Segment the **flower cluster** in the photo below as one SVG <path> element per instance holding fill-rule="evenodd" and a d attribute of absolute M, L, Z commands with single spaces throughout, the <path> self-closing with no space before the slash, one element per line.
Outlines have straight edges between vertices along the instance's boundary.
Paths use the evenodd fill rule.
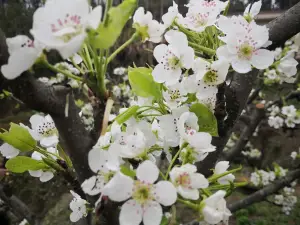
<path fill-rule="evenodd" d="M 287 169 L 283 169 L 283 168 L 276 164 L 274 164 L 274 171 L 267 171 L 260 169 L 262 170 L 256 170 L 255 172 L 251 173 L 250 180 L 253 185 L 258 187 L 260 186 L 264 186 L 268 185 L 273 182 L 276 178 L 284 177 L 286 175 L 287 171 Z"/>
<path fill-rule="evenodd" d="M 85 125 L 87 130 L 92 130 L 94 126 L 93 108 L 93 107 L 91 103 L 88 103 L 84 105 L 83 106 L 81 109 L 80 115 Z"/>
<path fill-rule="evenodd" d="M 295 195 L 295 189 L 292 187 L 285 187 L 284 189 L 283 187 L 282 193 L 274 196 L 274 203 L 282 206 L 282 212 L 286 214 L 286 215 L 290 215 L 290 213 L 293 209 L 295 205 L 297 202 L 297 198 Z"/>
<path fill-rule="evenodd" d="M 278 129 L 284 126 L 285 125 L 290 128 L 295 128 L 297 124 L 300 124 L 300 116 L 299 109 L 298 111 L 294 105 L 283 106 L 281 109 L 278 106 L 274 105 L 267 110 L 271 113 L 270 114 L 268 121 L 269 126 L 274 127 L 272 128 Z"/>

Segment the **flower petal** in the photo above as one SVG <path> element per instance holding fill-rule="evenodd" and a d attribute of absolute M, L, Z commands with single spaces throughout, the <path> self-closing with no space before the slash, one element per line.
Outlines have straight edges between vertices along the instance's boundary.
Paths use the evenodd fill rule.
<path fill-rule="evenodd" d="M 159 170 L 155 164 L 149 160 L 148 160 L 146 161 L 145 161 L 141 164 L 138 167 L 136 171 L 136 175 L 139 180 L 142 181 L 149 183 L 154 183 L 158 178 L 159 174 Z"/>
<path fill-rule="evenodd" d="M 191 187 L 196 189 L 203 188 L 207 188 L 209 186 L 209 182 L 208 181 L 202 174 L 198 173 L 195 173 L 190 175 L 191 183 Z"/>
<path fill-rule="evenodd" d="M 193 189 L 183 188 L 182 186 L 178 186 L 178 188 L 177 189 L 179 194 L 183 197 L 187 199 L 195 200 L 199 199 L 199 191 L 197 189 Z"/>
<path fill-rule="evenodd" d="M 162 209 L 162 208 L 160 204 L 154 201 L 151 201 L 144 207 L 143 222 L 144 225 L 159 225 L 162 219 L 162 214 L 163 216 Z"/>
<path fill-rule="evenodd" d="M 132 192 L 134 184 L 134 183 L 133 179 L 119 172 L 120 173 L 115 174 L 115 175 L 105 186 L 102 191 L 103 194 L 108 196 L 111 200 L 119 202 L 124 201 L 132 196 Z"/>
<path fill-rule="evenodd" d="M 241 60 L 237 58 L 233 60 L 232 59 L 231 65 L 232 63 L 232 67 L 236 72 L 241 73 L 247 73 L 251 71 L 251 66 L 250 61 L 245 60 Z"/>
<path fill-rule="evenodd" d="M 85 193 L 86 193 L 93 196 L 99 194 L 104 186 L 104 181 L 103 177 L 99 176 L 93 176 L 88 179 L 87 179 L 82 183 L 81 187 Z"/>
<path fill-rule="evenodd" d="M 50 180 L 54 177 L 54 174 L 52 172 L 48 171 L 45 172 L 44 171 L 40 177 L 40 181 L 42 182 L 46 182 Z"/>
<path fill-rule="evenodd" d="M 274 61 L 274 53 L 268 50 L 264 49 L 258 49 L 254 54 L 251 60 L 252 65 L 256 68 L 259 69 L 265 69 L 269 67 Z"/>
<path fill-rule="evenodd" d="M 3 156 L 9 159 L 12 158 L 16 157 L 19 153 L 20 151 L 12 146 L 6 143 L 4 143 L 4 144 L 0 146 L 0 151 Z"/>
<path fill-rule="evenodd" d="M 154 185 L 155 193 L 155 199 L 161 204 L 165 206 L 169 206 L 175 203 L 177 199 L 177 193 L 176 189 L 172 183 L 167 181 L 161 181 Z"/>
<path fill-rule="evenodd" d="M 134 200 L 132 199 L 130 200 L 129 200 L 122 205 L 120 213 L 119 218 L 120 225 L 139 225 L 142 221 L 143 212 L 142 209 L 141 205 Z"/>
<path fill-rule="evenodd" d="M 93 172 L 97 173 L 100 171 L 104 172 L 108 172 L 108 171 L 105 165 L 109 158 L 108 153 L 109 155 L 108 151 L 97 149 L 99 148 L 93 148 L 88 154 L 88 162 L 90 167 Z"/>
<path fill-rule="evenodd" d="M 95 7 L 90 14 L 89 13 L 87 24 L 88 22 L 88 26 L 94 29 L 97 29 L 101 21 L 102 13 L 102 6 L 100 5 L 96 7 Z"/>

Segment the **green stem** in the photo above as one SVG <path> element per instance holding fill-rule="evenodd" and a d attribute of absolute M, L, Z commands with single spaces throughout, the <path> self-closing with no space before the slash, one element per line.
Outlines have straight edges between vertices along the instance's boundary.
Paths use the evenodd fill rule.
<path fill-rule="evenodd" d="M 59 159 L 63 159 L 58 155 L 45 150 L 42 148 L 38 146 L 37 145 L 35 150 L 40 153 L 46 156 L 47 157 L 50 155 L 54 156 Z"/>
<path fill-rule="evenodd" d="M 167 172 L 165 176 L 167 179 L 168 177 L 170 172 L 176 160 L 179 156 L 181 151 L 185 146 L 186 148 L 186 144 L 183 144 L 179 150 L 177 152 L 172 159 L 172 160 L 167 170 Z"/>
<path fill-rule="evenodd" d="M 44 60 L 42 61 L 44 66 L 53 71 L 53 72 L 60 73 L 68 77 L 69 78 L 82 82 L 82 78 L 79 77 L 67 71 L 63 70 L 60 69 L 48 63 L 48 61 Z"/>
<path fill-rule="evenodd" d="M 189 207 L 197 211 L 198 211 L 198 205 L 182 199 L 178 198 L 177 197 L 177 201 L 183 204 L 184 204 Z"/>
<path fill-rule="evenodd" d="M 226 172 L 221 174 L 210 176 L 212 177 L 208 178 L 208 181 L 211 183 L 219 179 L 220 178 L 232 173 L 234 173 L 241 170 L 242 168 L 242 166 L 241 166 L 237 168 Z"/>
<path fill-rule="evenodd" d="M 104 16 L 103 23 L 104 21 L 104 26 L 106 27 L 108 23 L 109 14 L 108 13 L 111 7 L 112 7 L 113 1 L 114 0 L 107 0 L 106 2 L 106 6 Z"/>
<path fill-rule="evenodd" d="M 191 42 L 189 42 L 189 45 L 197 49 L 198 50 L 199 50 L 210 55 L 215 55 L 216 53 L 216 51 L 212 49 L 196 44 Z"/>
<path fill-rule="evenodd" d="M 72 57 L 71 61 L 74 67 L 83 75 L 86 73 L 82 70 L 82 68 L 81 68 L 77 65 L 73 59 Z"/>
<path fill-rule="evenodd" d="M 129 40 L 128 40 L 116 50 L 114 50 L 116 51 L 112 53 L 107 60 L 107 63 L 109 63 L 123 50 L 136 39 L 139 37 L 138 33 L 134 33 Z"/>
<path fill-rule="evenodd" d="M 101 95 L 104 96 L 105 96 L 106 91 L 105 82 L 105 74 L 103 74 L 104 64 L 103 66 L 104 50 L 101 50 L 100 55 L 100 62 L 98 68 L 99 66 L 99 69 L 97 73 L 97 81 L 99 90 Z"/>

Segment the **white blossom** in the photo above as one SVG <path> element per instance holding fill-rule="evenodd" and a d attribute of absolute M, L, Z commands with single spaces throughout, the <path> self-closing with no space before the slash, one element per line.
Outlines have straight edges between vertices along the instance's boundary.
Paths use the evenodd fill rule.
<path fill-rule="evenodd" d="M 244 12 L 244 17 L 251 19 L 249 20 L 254 20 L 255 18 L 259 13 L 261 9 L 262 5 L 262 1 L 260 1 L 262 0 L 258 1 L 252 4 L 248 4 Z"/>
<path fill-rule="evenodd" d="M 133 179 L 120 173 L 117 174 L 107 185 L 107 187 L 104 192 L 111 200 L 119 202 L 127 200 L 122 206 L 119 218 L 120 225 L 138 225 L 143 221 L 144 224 L 148 224 L 159 225 L 163 215 L 161 204 L 164 206 L 169 206 L 175 203 L 177 198 L 176 189 L 171 182 L 165 181 L 160 181 L 156 183 L 155 182 L 158 178 L 159 174 L 159 170 L 155 164 L 148 160 L 139 165 L 136 171 L 137 180 L 133 180 Z"/>
<path fill-rule="evenodd" d="M 268 120 L 268 122 L 269 126 L 274 128 L 277 129 L 281 128 L 283 125 L 284 121 L 281 117 L 277 116 L 273 117 L 275 116 L 270 116 Z"/>
<path fill-rule="evenodd" d="M 70 191 L 73 197 L 72 201 L 70 202 L 69 206 L 72 211 L 72 212 L 70 215 L 70 221 L 74 223 L 78 221 L 82 218 L 87 216 L 87 206 L 86 208 L 87 203 L 86 200 L 82 199 L 78 194 L 72 191 Z"/>
<path fill-rule="evenodd" d="M 202 209 L 202 213 L 206 222 L 210 224 L 216 224 L 222 221 L 227 221 L 231 213 L 226 206 L 226 202 L 224 198 L 226 194 L 226 192 L 222 190 L 220 190 L 215 193 L 209 197 L 204 200 L 203 199 L 204 204 L 204 208 Z"/>
<path fill-rule="evenodd" d="M 33 17 L 33 27 L 30 32 L 36 39 L 50 49 L 56 49 L 64 59 L 66 59 L 72 56 L 80 49 L 83 42 L 87 35 L 86 30 L 88 28 L 96 29 L 101 21 L 102 12 L 102 8 L 100 5 L 91 11 L 87 0 L 48 0 L 44 5 L 36 10 Z"/>
<path fill-rule="evenodd" d="M 171 170 L 170 175 L 171 180 L 176 187 L 177 188 L 177 192 L 183 197 L 187 199 L 197 200 L 199 197 L 199 190 L 197 189 L 203 188 L 207 188 L 209 184 L 207 179 L 201 174 L 197 172 L 197 167 L 193 165 L 189 164 L 186 164 L 180 167 L 175 167 Z"/>
<path fill-rule="evenodd" d="M 10 55 L 8 60 L 8 64 L 2 66 L 1 68 L 1 72 L 5 78 L 11 80 L 16 78 L 26 71 L 32 67 L 36 60 L 41 56 L 43 49 L 40 44 L 36 41 L 31 40 L 30 38 L 24 35 L 19 35 L 12 38 L 7 38 L 6 41 L 8 47 L 8 51 Z"/>
<path fill-rule="evenodd" d="M 229 167 L 230 166 L 228 161 L 221 161 L 217 163 L 215 167 L 214 173 L 215 175 L 219 175 L 225 173 Z M 229 174 L 227 175 L 222 177 L 218 179 L 218 182 L 221 184 L 229 184 L 229 183 L 234 181 L 235 177 L 233 174 Z"/>

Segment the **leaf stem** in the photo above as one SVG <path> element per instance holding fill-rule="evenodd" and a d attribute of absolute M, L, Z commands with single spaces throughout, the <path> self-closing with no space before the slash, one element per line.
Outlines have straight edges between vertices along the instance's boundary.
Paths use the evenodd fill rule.
<path fill-rule="evenodd" d="M 216 51 L 212 49 L 205 47 L 201 45 L 196 44 L 191 42 L 189 42 L 189 45 L 197 49 L 197 50 L 201 51 L 210 55 L 215 55 L 216 53 Z"/>
<path fill-rule="evenodd" d="M 107 63 L 109 63 L 123 50 L 136 39 L 140 36 L 138 34 L 137 32 L 133 34 L 129 40 L 128 40 L 123 44 L 116 50 L 111 54 L 107 60 Z"/>
<path fill-rule="evenodd" d="M 42 62 L 45 67 L 53 71 L 53 72 L 60 73 L 68 77 L 69 78 L 82 82 L 82 78 L 79 77 L 65 70 L 60 69 L 50 64 L 49 64 L 47 60 L 43 60 Z"/>

